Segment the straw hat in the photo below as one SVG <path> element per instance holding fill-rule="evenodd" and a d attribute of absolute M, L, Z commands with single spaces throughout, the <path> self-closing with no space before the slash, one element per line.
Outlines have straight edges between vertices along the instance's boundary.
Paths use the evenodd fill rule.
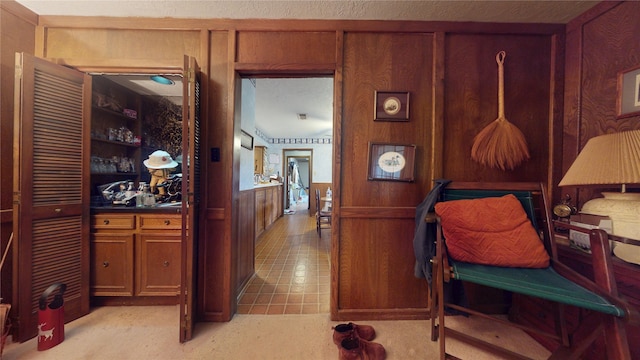
<path fill-rule="evenodd" d="M 162 150 L 158 150 L 149 155 L 149 159 L 143 161 L 143 163 L 147 168 L 156 169 L 168 169 L 177 167 L 178 163 L 171 158 L 170 154 Z"/>

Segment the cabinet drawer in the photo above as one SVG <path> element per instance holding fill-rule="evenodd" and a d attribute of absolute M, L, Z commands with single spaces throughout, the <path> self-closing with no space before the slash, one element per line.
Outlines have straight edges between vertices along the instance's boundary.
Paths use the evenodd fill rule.
<path fill-rule="evenodd" d="M 182 220 L 181 216 L 171 215 L 140 215 L 140 230 L 161 229 L 181 229 L 182 225 Z"/>
<path fill-rule="evenodd" d="M 102 214 L 100 215 L 93 215 L 91 218 L 91 227 L 94 229 L 135 229 L 135 215 L 106 214 Z"/>

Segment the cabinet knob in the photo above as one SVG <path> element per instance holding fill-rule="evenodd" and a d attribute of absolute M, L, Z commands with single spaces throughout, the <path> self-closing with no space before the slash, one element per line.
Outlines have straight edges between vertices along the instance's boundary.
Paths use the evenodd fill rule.
<path fill-rule="evenodd" d="M 107 267 L 109 266 L 109 262 L 107 261 L 103 261 L 102 266 L 106 268 Z"/>
<path fill-rule="evenodd" d="M 165 225 L 170 225 L 170 220 L 169 219 L 165 219 L 164 222 Z"/>
<path fill-rule="evenodd" d="M 169 261 L 164 260 L 166 261 L 163 262 L 163 266 L 166 267 L 168 267 L 170 265 Z"/>
<path fill-rule="evenodd" d="M 103 221 L 104 225 L 108 225 L 110 223 L 109 219 L 106 219 Z"/>

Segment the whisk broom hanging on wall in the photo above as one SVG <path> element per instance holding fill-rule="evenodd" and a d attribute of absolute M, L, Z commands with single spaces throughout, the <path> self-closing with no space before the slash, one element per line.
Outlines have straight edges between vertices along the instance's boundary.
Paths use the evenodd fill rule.
<path fill-rule="evenodd" d="M 471 152 L 471 156 L 474 161 L 489 167 L 512 170 L 523 161 L 530 157 L 526 140 L 522 132 L 513 124 L 506 119 L 504 112 L 504 60 L 506 56 L 506 51 L 500 51 L 496 56 L 496 61 L 498 65 L 498 118 L 485 127 L 482 131 L 475 136 Z"/>

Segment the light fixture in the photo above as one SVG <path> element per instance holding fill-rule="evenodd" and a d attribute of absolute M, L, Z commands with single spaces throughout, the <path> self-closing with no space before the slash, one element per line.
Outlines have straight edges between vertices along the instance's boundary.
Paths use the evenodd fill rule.
<path fill-rule="evenodd" d="M 610 217 L 612 221 L 612 234 L 628 238 L 640 240 L 640 193 L 626 193 L 626 184 L 640 184 L 640 129 L 598 136 L 589 140 L 560 182 L 558 186 L 576 186 L 617 185 L 621 186 L 621 192 L 602 192 L 603 198 L 597 198 L 587 201 L 581 209 L 581 213 Z M 634 245 L 616 243 L 613 249 L 615 255 L 625 260 L 636 263 L 640 263 L 640 248 Z"/>
<path fill-rule="evenodd" d="M 303 113 L 298 113 L 297 116 L 298 119 L 301 120 L 306 120 L 307 118 L 307 114 Z"/>
<path fill-rule="evenodd" d="M 157 83 L 164 85 L 174 85 L 175 83 L 174 81 L 164 76 L 160 75 L 154 75 L 150 77 L 151 80 Z"/>

